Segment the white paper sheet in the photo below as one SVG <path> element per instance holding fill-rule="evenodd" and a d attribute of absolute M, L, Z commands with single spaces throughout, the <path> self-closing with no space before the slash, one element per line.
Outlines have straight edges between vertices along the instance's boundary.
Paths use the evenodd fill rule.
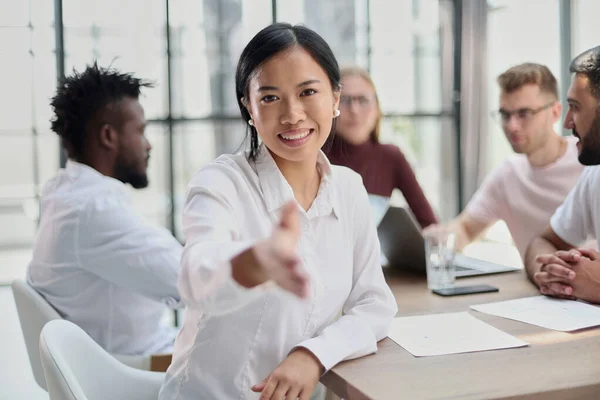
<path fill-rule="evenodd" d="M 439 314 L 394 318 L 388 337 L 415 356 L 419 357 L 481 351 L 527 346 L 528 343 L 514 337 L 474 317 L 467 312 Z"/>
<path fill-rule="evenodd" d="M 600 325 L 600 308 L 583 302 L 567 300 L 557 299 L 544 296 L 536 296 L 519 299 L 471 306 L 470 308 L 477 311 L 509 319 L 515 320 L 559 331 L 573 331 Z"/>

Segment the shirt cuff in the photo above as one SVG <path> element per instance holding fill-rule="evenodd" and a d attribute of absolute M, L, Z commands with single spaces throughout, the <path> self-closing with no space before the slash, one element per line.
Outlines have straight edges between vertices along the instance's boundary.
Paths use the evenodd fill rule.
<path fill-rule="evenodd" d="M 290 353 L 295 350 L 299 348 L 304 348 L 310 351 L 320 362 L 323 365 L 324 369 L 323 375 L 327 372 L 343 359 L 341 359 L 338 357 L 332 352 L 331 347 L 324 338 L 317 336 L 317 337 L 309 339 L 301 343 L 294 347 Z"/>
<path fill-rule="evenodd" d="M 249 289 L 238 284 L 232 277 L 231 259 L 251 247 L 254 243 L 246 242 L 230 242 L 217 244 L 206 244 L 199 246 L 191 246 L 184 250 L 181 273 L 178 283 L 179 292 L 186 306 L 191 309 L 198 309 L 207 314 L 221 314 L 233 311 L 255 297 L 251 294 L 258 291 L 253 288 Z"/>

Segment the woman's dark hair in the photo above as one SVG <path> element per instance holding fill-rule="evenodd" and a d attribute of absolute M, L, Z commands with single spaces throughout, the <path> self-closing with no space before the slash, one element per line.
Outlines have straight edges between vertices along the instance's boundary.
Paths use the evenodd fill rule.
<path fill-rule="evenodd" d="M 328 76 L 334 90 L 340 90 L 340 72 L 338 63 L 330 47 L 322 37 L 312 30 L 302 25 L 293 25 L 286 23 L 276 23 L 266 27 L 256 34 L 242 51 L 237 67 L 235 79 L 236 83 L 236 96 L 242 117 L 246 123 L 246 132 L 250 137 L 250 147 L 249 160 L 255 160 L 258 154 L 259 145 L 257 132 L 255 127 L 247 124 L 251 117 L 242 100 L 248 98 L 249 83 L 257 69 L 264 63 L 277 54 L 294 46 L 300 47 L 309 53 L 313 58 L 325 71 Z"/>
<path fill-rule="evenodd" d="M 587 50 L 575 57 L 570 64 L 569 69 L 571 73 L 578 73 L 586 75 L 589 80 L 590 87 L 592 95 L 597 99 L 600 100 L 600 46 L 595 47 Z"/>

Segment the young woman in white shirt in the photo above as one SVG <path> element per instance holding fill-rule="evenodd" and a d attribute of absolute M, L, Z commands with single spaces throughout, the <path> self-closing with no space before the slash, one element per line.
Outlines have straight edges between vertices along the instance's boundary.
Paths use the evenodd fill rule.
<path fill-rule="evenodd" d="M 201 169 L 190 181 L 183 218 L 183 227 L 187 240 L 183 255 L 179 290 L 187 308 L 182 328 L 175 344 L 172 363 L 160 393 L 159 399 L 307 399 L 319 397 L 322 387 L 318 383 L 321 375 L 341 361 L 376 352 L 378 341 L 386 337 L 390 323 L 397 310 L 396 302 L 384 279 L 379 261 L 380 251 L 375 225 L 371 218 L 368 197 L 359 175 L 344 167 L 331 166 L 320 149 L 331 133 L 334 118 L 339 115 L 340 74 L 337 62 L 327 43 L 317 34 L 306 27 L 275 23 L 259 32 L 242 51 L 236 74 L 236 91 L 240 109 L 250 135 L 250 150 L 241 154 L 221 156 Z"/>

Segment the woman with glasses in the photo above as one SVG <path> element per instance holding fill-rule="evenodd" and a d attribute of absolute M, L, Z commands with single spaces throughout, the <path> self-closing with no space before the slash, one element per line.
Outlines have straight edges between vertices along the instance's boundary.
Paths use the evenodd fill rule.
<path fill-rule="evenodd" d="M 393 190 L 399 188 L 422 229 L 437 222 L 433 210 L 423 192 L 410 165 L 399 148 L 393 145 L 379 143 L 379 135 L 382 115 L 374 85 L 368 73 L 361 68 L 348 68 L 341 71 L 342 93 L 340 99 L 340 113 L 335 130 L 336 135 L 332 139 L 330 145 L 326 145 L 324 149 L 331 163 L 351 168 L 362 176 L 367 192 L 371 195 L 390 198 Z"/>

